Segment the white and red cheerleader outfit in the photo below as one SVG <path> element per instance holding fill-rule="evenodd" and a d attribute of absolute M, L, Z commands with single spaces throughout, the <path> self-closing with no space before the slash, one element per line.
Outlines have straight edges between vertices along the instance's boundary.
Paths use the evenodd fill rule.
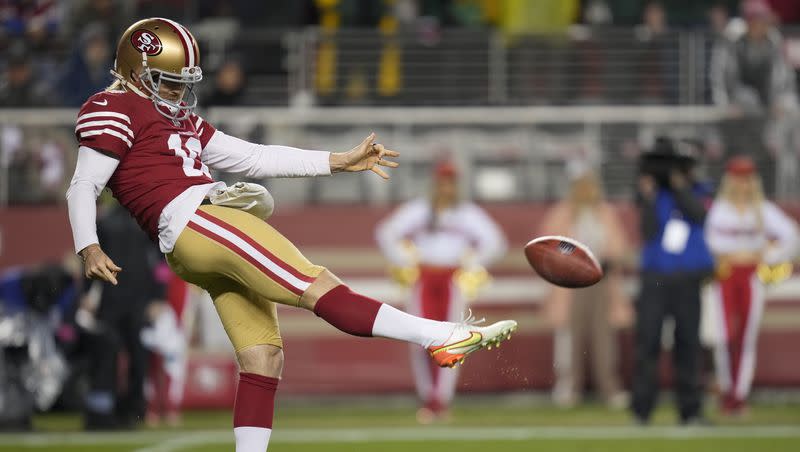
<path fill-rule="evenodd" d="M 434 215 L 430 201 L 426 199 L 417 199 L 409 202 L 399 208 L 379 225 L 376 236 L 380 248 L 390 262 L 399 267 L 417 266 L 420 275 L 412 288 L 407 311 L 414 315 L 434 320 L 458 322 L 465 311 L 465 298 L 453 279 L 454 273 L 463 266 L 468 255 L 474 264 L 485 267 L 504 253 L 506 246 L 504 236 L 493 220 L 477 205 L 464 201 Z M 436 414 L 446 410 L 453 398 L 459 372 L 455 369 L 445 369 L 432 365 L 426 351 L 411 346 L 411 363 L 418 395 L 427 407 Z M 411 255 L 404 243 L 412 243 L 415 256 Z"/>
<path fill-rule="evenodd" d="M 710 312 L 716 327 L 714 357 L 719 387 L 722 394 L 722 409 L 727 412 L 736 412 L 742 408 L 750 391 L 756 364 L 756 350 L 759 326 L 764 307 L 764 297 L 765 289 L 756 272 L 758 262 L 724 265 L 711 288 L 711 301 Z M 773 203 L 765 201 L 744 211 L 738 210 L 731 202 L 718 199 L 713 204 L 709 212 L 706 224 L 706 241 L 715 257 L 739 253 L 763 253 L 763 262 L 772 265 L 791 260 L 795 255 L 798 237 L 797 229 L 794 222 Z"/>

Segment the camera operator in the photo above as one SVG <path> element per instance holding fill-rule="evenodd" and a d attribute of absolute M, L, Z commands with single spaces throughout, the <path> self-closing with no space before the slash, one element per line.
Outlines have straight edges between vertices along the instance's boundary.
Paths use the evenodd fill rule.
<path fill-rule="evenodd" d="M 44 264 L 38 267 L 13 269 L 0 274 L 0 431 L 30 430 L 32 426 L 32 417 L 35 411 L 49 409 L 56 400 L 69 373 L 69 369 L 56 340 L 57 332 L 64 324 L 66 313 L 72 309 L 78 290 L 76 279 L 59 264 Z"/>
<path fill-rule="evenodd" d="M 661 346 L 662 324 L 667 316 L 673 317 L 675 323 L 673 352 L 675 389 L 681 424 L 686 425 L 702 423 L 699 355 L 701 350 L 699 335 L 701 281 L 713 273 L 713 259 L 704 241 L 703 225 L 706 213 L 704 202 L 712 195 L 709 188 L 695 180 L 693 173 L 696 161 L 693 156 L 679 147 L 688 143 L 676 143 L 666 138 L 658 138 L 653 149 L 641 158 L 638 179 L 638 204 L 643 245 L 641 259 L 641 289 L 636 305 L 635 365 L 634 372 L 632 410 L 639 424 L 648 424 L 655 404 L 658 391 L 657 369 Z"/>

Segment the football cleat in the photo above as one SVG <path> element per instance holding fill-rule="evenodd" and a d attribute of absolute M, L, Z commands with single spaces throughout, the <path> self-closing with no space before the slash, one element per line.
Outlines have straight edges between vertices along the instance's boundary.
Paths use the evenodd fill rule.
<path fill-rule="evenodd" d="M 439 346 L 429 346 L 427 350 L 433 360 L 441 367 L 453 367 L 464 362 L 467 355 L 483 348 L 499 347 L 500 343 L 504 340 L 510 339 L 511 333 L 517 329 L 517 322 L 512 320 L 505 320 L 483 327 L 476 326 L 483 321 L 483 319 L 476 321 L 470 313 L 468 317 L 456 326 L 449 339 Z"/>

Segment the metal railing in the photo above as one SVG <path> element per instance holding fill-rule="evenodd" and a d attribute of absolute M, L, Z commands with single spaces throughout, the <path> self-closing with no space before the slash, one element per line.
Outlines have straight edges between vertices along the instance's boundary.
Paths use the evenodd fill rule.
<path fill-rule="evenodd" d="M 373 130 L 387 146 L 402 151 L 402 164 L 388 184 L 369 174 L 312 179 L 273 179 L 264 182 L 282 204 L 355 202 L 382 203 L 407 199 L 425 193 L 431 161 L 446 153 L 456 159 L 465 176 L 464 195 L 483 201 L 527 201 L 556 199 L 564 194 L 567 182 L 565 171 L 567 162 L 579 159 L 598 169 L 610 198 L 630 198 L 640 152 L 648 147 L 658 135 L 698 139 L 706 144 L 706 152 L 699 155 L 708 178 L 716 181 L 725 158 L 734 153 L 750 153 L 759 161 L 769 192 L 783 198 L 798 196 L 796 154 L 772 157 L 762 141 L 765 118 L 733 119 L 724 111 L 713 107 L 685 106 L 610 107 L 586 106 L 582 107 L 419 107 L 369 108 L 365 107 L 329 108 L 213 108 L 203 112 L 206 120 L 227 132 L 257 142 L 285 144 L 309 149 L 348 150 Z M 0 110 L 0 205 L 24 202 L 61 202 L 74 165 L 76 144 L 73 134 L 75 110 Z M 217 174 L 222 180 L 235 181 L 236 176 Z"/>
<path fill-rule="evenodd" d="M 246 91 L 248 104 L 269 105 L 293 104 L 398 106 L 427 105 L 449 106 L 474 105 L 639 105 L 647 104 L 684 105 L 705 104 L 708 98 L 707 67 L 711 37 L 703 31 L 673 31 L 654 37 L 633 28 L 593 28 L 576 26 L 561 36 L 526 35 L 510 37 L 497 30 L 445 29 L 435 34 L 404 31 L 388 35 L 372 29 L 343 29 L 329 34 L 315 28 L 291 30 L 239 30 L 224 22 L 199 27 L 197 35 L 207 52 L 204 69 L 210 74 L 232 53 L 240 57 L 251 75 Z"/>
<path fill-rule="evenodd" d="M 563 36 L 526 36 L 508 37 L 497 31 L 473 30 L 444 30 L 434 38 L 411 32 L 402 32 L 388 36 L 375 30 L 341 30 L 329 35 L 313 28 L 287 34 L 285 40 L 287 51 L 287 72 L 290 101 L 323 105 L 357 105 L 390 106 L 432 105 L 447 106 L 470 105 L 693 105 L 706 103 L 708 97 L 707 68 L 710 37 L 704 32 L 672 31 L 658 37 L 649 37 L 634 29 L 595 29 L 577 27 Z"/>

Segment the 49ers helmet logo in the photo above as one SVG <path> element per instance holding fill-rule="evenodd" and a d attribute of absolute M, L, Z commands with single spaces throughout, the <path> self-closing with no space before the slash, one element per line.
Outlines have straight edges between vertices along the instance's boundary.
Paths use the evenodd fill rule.
<path fill-rule="evenodd" d="M 159 38 L 153 33 L 145 29 L 140 29 L 131 34 L 131 42 L 134 47 L 141 52 L 145 53 L 149 56 L 154 56 L 160 54 L 163 46 Z"/>

